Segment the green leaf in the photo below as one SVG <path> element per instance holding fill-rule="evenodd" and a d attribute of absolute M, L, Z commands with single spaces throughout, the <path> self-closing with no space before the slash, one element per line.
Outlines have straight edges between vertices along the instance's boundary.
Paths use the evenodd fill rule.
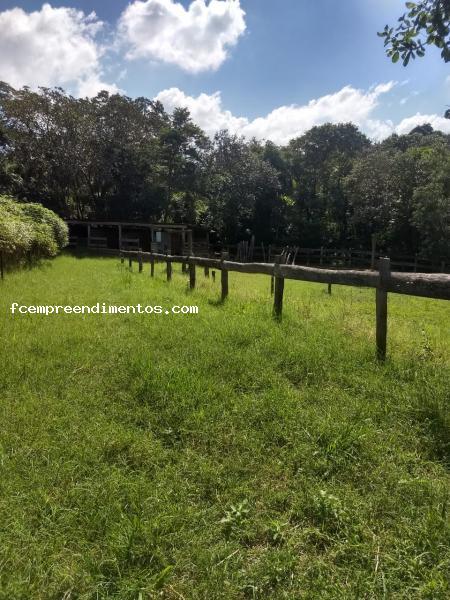
<path fill-rule="evenodd" d="M 396 51 L 392 56 L 392 61 L 393 63 L 397 63 L 400 57 L 400 55 L 398 51 Z"/>

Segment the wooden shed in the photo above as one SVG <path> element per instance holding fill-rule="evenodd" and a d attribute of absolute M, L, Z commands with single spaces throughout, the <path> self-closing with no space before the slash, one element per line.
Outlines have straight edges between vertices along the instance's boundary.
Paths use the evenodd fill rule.
<path fill-rule="evenodd" d="M 198 254 L 207 254 L 209 246 L 208 233 L 205 231 L 186 224 L 174 224 L 98 221 L 66 220 L 69 227 L 70 245 L 74 247 L 101 248 L 150 251 L 157 253 L 164 253 L 176 255 L 194 255 L 194 243 Z"/>

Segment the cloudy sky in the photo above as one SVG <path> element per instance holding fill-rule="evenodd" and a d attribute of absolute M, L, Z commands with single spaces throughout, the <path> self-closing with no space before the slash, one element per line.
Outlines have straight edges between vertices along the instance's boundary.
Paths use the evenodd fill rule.
<path fill-rule="evenodd" d="M 450 121 L 441 118 L 450 100 L 450 67 L 441 60 L 437 50 L 430 49 L 425 58 L 412 63 L 405 69 L 399 64 L 393 66 L 385 56 L 382 41 L 375 35 L 387 23 L 393 24 L 404 10 L 404 0 L 224 0 L 68 0 L 42 4 L 34 0 L 0 0 L 0 78 L 14 86 L 62 86 L 76 96 L 90 96 L 101 90 L 160 99 L 168 111 L 177 106 L 188 106 L 195 121 L 211 134 L 222 128 L 247 136 L 284 143 L 315 125 L 323 123 L 352 121 L 374 139 L 381 139 L 393 132 L 405 133 L 419 123 L 429 122 L 436 128 L 450 133 Z"/>

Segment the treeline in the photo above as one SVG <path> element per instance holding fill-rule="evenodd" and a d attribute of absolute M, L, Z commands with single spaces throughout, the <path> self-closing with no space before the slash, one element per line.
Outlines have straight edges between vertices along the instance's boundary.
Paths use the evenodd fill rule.
<path fill-rule="evenodd" d="M 91 99 L 75 99 L 60 89 L 17 90 L 0 83 L 0 190 L 28 201 L 38 201 L 66 217 L 120 220 L 137 220 L 193 223 L 214 230 L 223 241 L 231 244 L 254 235 L 258 242 L 318 247 L 369 248 L 371 234 L 376 232 L 382 246 L 393 253 L 418 254 L 429 258 L 448 255 L 450 244 L 450 136 L 435 131 L 427 124 L 403 136 L 394 135 L 381 143 L 373 143 L 351 123 L 315 127 L 285 147 L 249 140 L 221 131 L 211 140 L 192 122 L 188 110 L 180 108 L 168 115 L 161 103 L 142 98 L 133 99 L 104 92 Z"/>

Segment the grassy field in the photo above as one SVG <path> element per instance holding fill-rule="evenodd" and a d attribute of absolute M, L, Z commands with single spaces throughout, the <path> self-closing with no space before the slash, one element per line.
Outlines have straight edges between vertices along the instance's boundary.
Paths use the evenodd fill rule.
<path fill-rule="evenodd" d="M 334 287 L 330 297 L 323 285 L 287 281 L 283 322 L 273 322 L 268 277 L 230 274 L 230 297 L 223 306 L 219 301 L 220 283 L 205 279 L 199 269 L 197 290 L 190 292 L 177 264 L 172 282 L 166 283 L 161 265 L 155 278 L 129 271 L 115 259 L 61 257 L 32 270 L 7 275 L 0 287 L 0 596 L 1 600 L 146 599 L 284 598 L 289 599 L 449 598 L 449 485 L 450 305 L 444 302 L 390 295 L 388 363 L 379 366 L 374 358 L 374 290 Z M 116 304 L 198 305 L 199 315 L 10 315 L 10 304 L 93 304 L 97 301 Z"/>

